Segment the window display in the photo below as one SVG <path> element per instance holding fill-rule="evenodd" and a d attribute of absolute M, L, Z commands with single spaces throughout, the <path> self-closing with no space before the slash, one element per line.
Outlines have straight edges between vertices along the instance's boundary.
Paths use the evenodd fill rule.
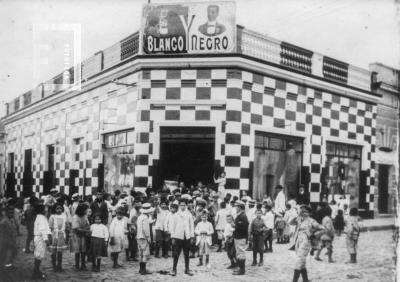
<path fill-rule="evenodd" d="M 327 148 L 326 168 L 327 174 L 325 178 L 324 187 L 328 190 L 324 193 L 329 193 L 333 198 L 335 194 L 346 194 L 352 196 L 353 199 L 358 199 L 359 194 L 361 159 L 361 147 L 359 146 L 337 143 L 331 142 L 327 142 Z"/>
<path fill-rule="evenodd" d="M 104 190 L 112 194 L 115 190 L 126 191 L 130 190 L 133 186 L 134 176 L 134 157 L 133 134 L 133 130 L 104 135 L 105 141 L 105 150 L 103 151 L 104 157 Z"/>
<path fill-rule="evenodd" d="M 262 200 L 265 194 L 271 197 L 275 198 L 275 187 L 279 184 L 283 186 L 285 194 L 289 197 L 296 197 L 298 186 L 300 183 L 300 172 L 302 164 L 302 152 L 303 150 L 302 139 L 288 136 L 260 133 L 256 133 L 255 142 L 255 155 L 253 181 L 253 198 L 257 200 Z"/>

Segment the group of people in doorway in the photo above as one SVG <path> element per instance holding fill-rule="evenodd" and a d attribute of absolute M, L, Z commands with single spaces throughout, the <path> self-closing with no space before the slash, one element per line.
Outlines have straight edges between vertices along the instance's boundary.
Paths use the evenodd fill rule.
<path fill-rule="evenodd" d="M 171 271 L 158 271 L 176 277 L 178 261 L 182 252 L 185 263 L 184 274 L 191 276 L 190 259 L 198 257 L 198 266 L 210 267 L 212 250 L 219 252 L 225 251 L 233 275 L 244 275 L 246 271 L 246 251 L 253 251 L 253 260 L 251 266 L 263 266 L 265 252 L 273 252 L 273 243 L 275 235 L 277 244 L 289 244 L 288 249 L 296 252 L 293 281 L 297 281 L 301 275 L 304 282 L 308 280 L 306 259 L 309 254 L 315 255 L 315 260 L 321 260 L 320 253 L 323 248 L 328 249 L 328 261 L 332 263 L 332 240 L 344 230 L 351 263 L 357 263 L 357 244 L 360 231 L 359 219 L 356 208 L 352 208 L 348 211 L 335 203 L 320 203 L 314 211 L 311 207 L 304 189 L 301 185 L 297 199 L 285 199 L 283 186 L 277 185 L 277 196 L 273 199 L 267 195 L 258 203 L 244 192 L 240 198 L 225 192 L 225 175 L 221 174 L 215 181 L 218 187 L 213 189 L 200 183 L 188 189 L 182 182 L 173 190 L 166 185 L 157 191 L 148 186 L 144 193 L 132 189 L 129 193 L 116 190 L 113 194 L 99 192 L 95 195 L 85 196 L 74 194 L 70 197 L 54 189 L 48 195 L 38 199 L 33 196 L 25 200 L 24 205 L 20 206 L 15 198 L 1 200 L 0 241 L 1 264 L 3 270 L 14 268 L 13 261 L 17 253 L 16 239 L 21 224 L 26 226 L 27 233 L 25 253 L 33 253 L 34 262 L 32 278 L 37 279 L 47 278 L 39 267 L 49 251 L 54 272 L 63 272 L 63 254 L 68 250 L 75 255 L 75 271 L 88 271 L 86 263 L 91 263 L 93 272 L 100 272 L 103 257 L 110 257 L 114 268 L 122 268 L 120 255 L 125 253 L 125 261 L 139 261 L 139 274 L 144 275 L 151 274 L 147 267 L 147 262 L 151 254 L 156 258 L 173 258 Z"/>

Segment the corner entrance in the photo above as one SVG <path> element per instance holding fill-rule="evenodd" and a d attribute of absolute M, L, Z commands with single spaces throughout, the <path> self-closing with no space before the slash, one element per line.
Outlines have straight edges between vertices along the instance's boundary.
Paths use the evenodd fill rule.
<path fill-rule="evenodd" d="M 160 159 L 157 168 L 157 172 L 154 179 L 156 188 L 160 188 L 164 180 L 170 180 L 183 181 L 188 186 L 195 184 L 199 181 L 210 184 L 213 180 L 215 149 L 215 128 L 211 127 L 160 127 Z"/>

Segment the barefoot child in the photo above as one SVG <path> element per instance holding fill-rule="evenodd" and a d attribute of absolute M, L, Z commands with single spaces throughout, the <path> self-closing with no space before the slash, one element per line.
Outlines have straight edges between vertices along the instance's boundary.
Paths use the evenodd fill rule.
<path fill-rule="evenodd" d="M 90 247 L 90 253 L 92 260 L 92 271 L 96 272 L 100 272 L 101 257 L 105 255 L 109 233 L 107 228 L 102 222 L 102 215 L 97 212 L 94 216 L 94 223 L 90 227 L 91 234 Z"/>
<path fill-rule="evenodd" d="M 207 220 L 208 215 L 207 210 L 204 210 L 202 214 L 201 215 L 201 221 L 197 224 L 195 229 L 196 241 L 196 245 L 198 246 L 199 252 L 199 262 L 198 266 L 204 265 L 203 264 L 203 255 L 207 256 L 206 257 L 206 266 L 209 267 L 209 260 L 210 248 L 212 244 L 212 240 L 211 237 L 214 232 L 212 224 L 208 221 Z"/>

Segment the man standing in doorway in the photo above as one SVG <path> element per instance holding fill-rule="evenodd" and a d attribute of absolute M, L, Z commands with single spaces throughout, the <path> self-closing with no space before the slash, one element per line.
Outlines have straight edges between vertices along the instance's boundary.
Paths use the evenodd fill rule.
<path fill-rule="evenodd" d="M 275 200 L 275 212 L 282 213 L 283 215 L 286 209 L 286 198 L 285 194 L 281 185 L 277 185 L 276 188 L 276 190 L 278 193 Z"/>
<path fill-rule="evenodd" d="M 179 201 L 179 210 L 173 218 L 171 225 L 171 233 L 173 256 L 173 269 L 171 273 L 172 276 L 176 276 L 177 272 L 176 268 L 181 251 L 183 250 L 185 263 L 185 274 L 192 276 L 193 274 L 189 267 L 189 253 L 191 245 L 191 241 L 194 241 L 194 223 L 193 218 L 191 214 L 187 209 L 187 204 L 186 199 L 182 198 Z"/>
<path fill-rule="evenodd" d="M 245 275 L 245 264 L 246 252 L 245 254 L 246 246 L 246 240 L 248 237 L 248 229 L 249 223 L 247 217 L 245 213 L 245 203 L 237 199 L 235 206 L 237 213 L 234 223 L 234 227 L 235 229 L 233 233 L 234 242 L 236 250 L 237 261 L 239 269 L 233 272 L 233 275 Z"/>

